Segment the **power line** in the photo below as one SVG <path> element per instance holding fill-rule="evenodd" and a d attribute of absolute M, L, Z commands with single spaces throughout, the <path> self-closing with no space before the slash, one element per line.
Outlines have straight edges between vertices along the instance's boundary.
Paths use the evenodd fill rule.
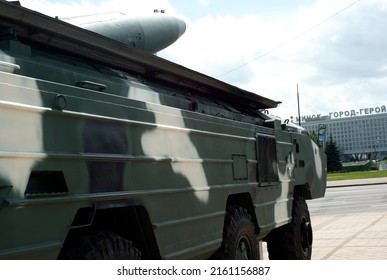
<path fill-rule="evenodd" d="M 314 29 L 318 27 L 340 14 L 354 5 L 361 1 L 362 0 L 356 0 L 350 4 L 333 14 L 322 21 L 306 30 L 292 38 L 279 45 L 268 51 L 251 60 L 236 67 L 222 74 L 217 76 L 217 78 L 219 78 L 237 70 L 246 66 L 253 62 L 262 58 L 290 43 L 310 32 Z"/>

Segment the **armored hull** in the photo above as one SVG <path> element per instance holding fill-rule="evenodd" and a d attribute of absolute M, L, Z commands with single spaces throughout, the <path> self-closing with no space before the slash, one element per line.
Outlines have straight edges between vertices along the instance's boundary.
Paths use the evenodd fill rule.
<path fill-rule="evenodd" d="M 277 106 L 278 102 L 244 90 L 75 26 L 8 3 L 0 1 L 0 119 L 3 135 L 0 140 L 0 259 L 34 259 L 85 258 L 86 253 L 75 251 L 87 240 L 102 238 L 115 244 L 124 244 L 128 258 L 157 259 L 193 259 L 235 256 L 225 249 L 230 208 L 240 212 L 249 222 L 256 242 L 268 237 L 275 228 L 281 228 L 292 221 L 292 206 L 295 198 L 313 199 L 324 195 L 326 179 L 324 154 L 310 139 L 304 130 L 264 114 L 261 110 Z M 256 249 L 252 246 L 246 254 L 247 258 L 257 258 Z M 122 241 L 117 242 L 111 237 L 112 233 Z"/>

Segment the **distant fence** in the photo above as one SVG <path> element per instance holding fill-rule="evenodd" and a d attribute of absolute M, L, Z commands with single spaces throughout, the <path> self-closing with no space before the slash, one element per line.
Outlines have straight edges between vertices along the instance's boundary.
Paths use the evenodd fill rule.
<path fill-rule="evenodd" d="M 345 172 L 364 171 L 375 170 L 387 170 L 387 162 L 385 162 L 377 163 L 376 161 L 372 161 L 368 160 L 368 161 L 348 162 L 342 164 L 342 170 Z"/>

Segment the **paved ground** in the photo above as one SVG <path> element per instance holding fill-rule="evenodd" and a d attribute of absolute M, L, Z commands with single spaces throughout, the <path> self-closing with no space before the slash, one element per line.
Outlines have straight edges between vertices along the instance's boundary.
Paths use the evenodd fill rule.
<path fill-rule="evenodd" d="M 366 213 L 359 213 L 340 215 L 325 215 L 314 217 L 312 221 L 314 232 L 314 244 L 312 258 L 318 260 L 324 259 L 335 260 L 387 260 L 387 213 L 383 212 L 368 212 Z"/>
<path fill-rule="evenodd" d="M 387 212 L 383 211 L 374 211 L 370 208 L 370 212 L 356 213 L 312 216 L 312 222 L 314 233 L 314 241 L 312 259 L 317 260 L 387 260 Z M 327 187 L 340 187 L 362 185 L 383 184 L 387 184 L 387 177 L 382 179 L 356 180 L 329 182 Z M 263 242 L 264 255 L 264 259 L 267 259 L 266 244 Z"/>

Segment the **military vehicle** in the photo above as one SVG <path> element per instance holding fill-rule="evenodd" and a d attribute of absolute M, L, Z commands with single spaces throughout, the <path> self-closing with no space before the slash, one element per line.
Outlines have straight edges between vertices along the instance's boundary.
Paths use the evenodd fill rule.
<path fill-rule="evenodd" d="M 0 119 L 2 135 L 0 141 L 0 259 L 258 259 L 262 257 L 262 241 L 267 243 L 270 259 L 311 259 L 313 237 L 311 221 L 305 200 L 324 197 L 326 181 L 326 162 L 324 154 L 310 139 L 306 131 L 300 127 L 267 114 L 265 110 L 277 107 L 278 102 L 223 82 L 99 34 L 5 1 L 0 1 Z"/>

